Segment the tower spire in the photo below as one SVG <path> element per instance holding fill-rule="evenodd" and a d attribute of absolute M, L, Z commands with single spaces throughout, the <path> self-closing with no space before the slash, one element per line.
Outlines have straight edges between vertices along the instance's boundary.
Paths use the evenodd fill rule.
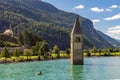
<path fill-rule="evenodd" d="M 12 26 L 10 22 L 9 29 L 12 30 Z"/>
<path fill-rule="evenodd" d="M 80 24 L 79 19 L 80 18 L 76 17 L 74 25 L 72 30 L 72 34 L 81 34 L 82 32 Z"/>
<path fill-rule="evenodd" d="M 83 36 L 80 23 L 79 20 L 78 16 L 75 20 L 75 21 L 71 34 L 71 64 L 76 65 L 83 65 L 84 64 L 83 59 Z"/>

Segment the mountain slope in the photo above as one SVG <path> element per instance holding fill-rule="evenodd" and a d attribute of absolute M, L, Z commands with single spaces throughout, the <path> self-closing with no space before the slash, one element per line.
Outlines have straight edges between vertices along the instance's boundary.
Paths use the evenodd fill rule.
<path fill-rule="evenodd" d="M 112 38 L 105 34 L 100 31 L 96 30 L 98 34 L 106 40 L 112 45 L 115 47 L 118 47 L 118 43 L 119 45 L 120 47 L 120 42 L 116 40 L 113 38 Z"/>
<path fill-rule="evenodd" d="M 110 43 L 112 44 L 113 43 L 120 43 L 118 41 L 112 38 L 105 34 L 100 31 L 96 30 L 99 35 L 101 36 Z"/>
<path fill-rule="evenodd" d="M 14 30 L 16 33 L 23 29 L 31 29 L 35 31 L 39 34 L 50 43 L 51 47 L 52 46 L 56 44 L 57 44 L 61 47 L 60 48 L 64 49 L 70 46 L 70 32 L 74 22 L 75 17 L 78 16 L 80 20 L 82 27 L 83 32 L 85 37 L 85 45 L 90 47 L 95 46 L 99 48 L 112 47 L 111 44 L 110 44 L 97 33 L 93 26 L 93 24 L 90 20 L 75 14 L 71 13 L 65 12 L 56 8 L 50 4 L 45 2 L 43 2 L 40 0 L 19 0 L 22 2 L 18 2 L 18 0 L 1 0 L 0 3 L 0 15 L 5 14 L 6 17 L 2 16 L 0 18 L 0 32 L 2 32 L 6 29 L 9 24 L 9 17 L 7 16 L 10 16 L 11 22 L 13 24 Z M 18 15 L 24 17 L 24 19 L 21 19 L 21 17 L 16 17 L 16 15 Z M 3 13 L 3 11 L 9 13 L 7 14 Z M 11 13 L 15 15 L 13 15 L 11 17 Z"/>

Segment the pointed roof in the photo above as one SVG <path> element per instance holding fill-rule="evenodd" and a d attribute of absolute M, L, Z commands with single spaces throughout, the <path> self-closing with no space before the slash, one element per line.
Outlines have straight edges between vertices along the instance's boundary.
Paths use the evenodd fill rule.
<path fill-rule="evenodd" d="M 15 33 L 13 33 L 11 24 L 10 23 L 9 29 L 5 30 L 4 34 L 9 35 L 13 35 Z"/>
<path fill-rule="evenodd" d="M 82 34 L 82 30 L 80 24 L 78 16 L 75 20 L 75 22 L 71 33 L 74 34 Z"/>
<path fill-rule="evenodd" d="M 9 28 L 11 31 L 12 29 L 12 25 L 10 23 Z"/>

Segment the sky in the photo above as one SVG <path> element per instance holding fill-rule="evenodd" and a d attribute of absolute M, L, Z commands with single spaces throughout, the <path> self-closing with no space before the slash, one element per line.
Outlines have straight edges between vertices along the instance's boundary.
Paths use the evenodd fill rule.
<path fill-rule="evenodd" d="M 94 27 L 96 29 L 103 32 L 104 33 L 116 39 L 120 40 L 120 0 L 43 0 L 41 1 L 47 2 L 51 4 L 57 8 L 61 10 L 68 11 L 66 12 L 71 12 L 79 14 L 79 15 L 89 19 L 92 21 L 93 21 Z"/>

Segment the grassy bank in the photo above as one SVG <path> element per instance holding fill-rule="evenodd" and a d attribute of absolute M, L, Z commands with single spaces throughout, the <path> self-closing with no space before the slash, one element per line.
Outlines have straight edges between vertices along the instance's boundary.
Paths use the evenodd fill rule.
<path fill-rule="evenodd" d="M 96 56 L 100 57 L 98 56 L 120 56 L 120 52 L 113 52 L 111 53 L 84 53 L 84 56 L 87 57 L 88 56 L 89 57 Z"/>
<path fill-rule="evenodd" d="M 3 57 L 0 58 L 0 63 L 9 63 L 20 62 L 33 61 L 37 61 L 38 60 L 38 56 L 24 56 L 14 57 L 12 56 L 11 58 L 7 58 Z M 104 57 L 109 56 L 120 56 L 120 52 L 113 52 L 111 53 L 84 53 L 84 57 L 97 57 L 106 56 Z M 70 58 L 70 55 L 68 55 L 64 53 L 62 54 L 60 54 L 60 58 L 57 58 L 57 54 L 51 54 L 51 56 L 47 56 L 45 59 L 43 56 L 40 56 L 40 60 L 38 61 L 50 60 L 61 59 L 65 59 Z"/>
<path fill-rule="evenodd" d="M 38 60 L 38 56 L 25 56 L 13 57 L 13 56 L 9 58 L 1 57 L 0 59 L 0 63 L 9 63 L 20 62 L 33 61 L 38 61 L 36 60 L 40 61 L 49 60 L 61 59 L 65 59 L 70 58 L 70 55 L 64 54 L 60 54 L 60 58 L 57 58 L 57 54 L 52 54 L 51 56 L 47 56 L 45 59 L 43 56 L 40 56 L 40 60 Z"/>

